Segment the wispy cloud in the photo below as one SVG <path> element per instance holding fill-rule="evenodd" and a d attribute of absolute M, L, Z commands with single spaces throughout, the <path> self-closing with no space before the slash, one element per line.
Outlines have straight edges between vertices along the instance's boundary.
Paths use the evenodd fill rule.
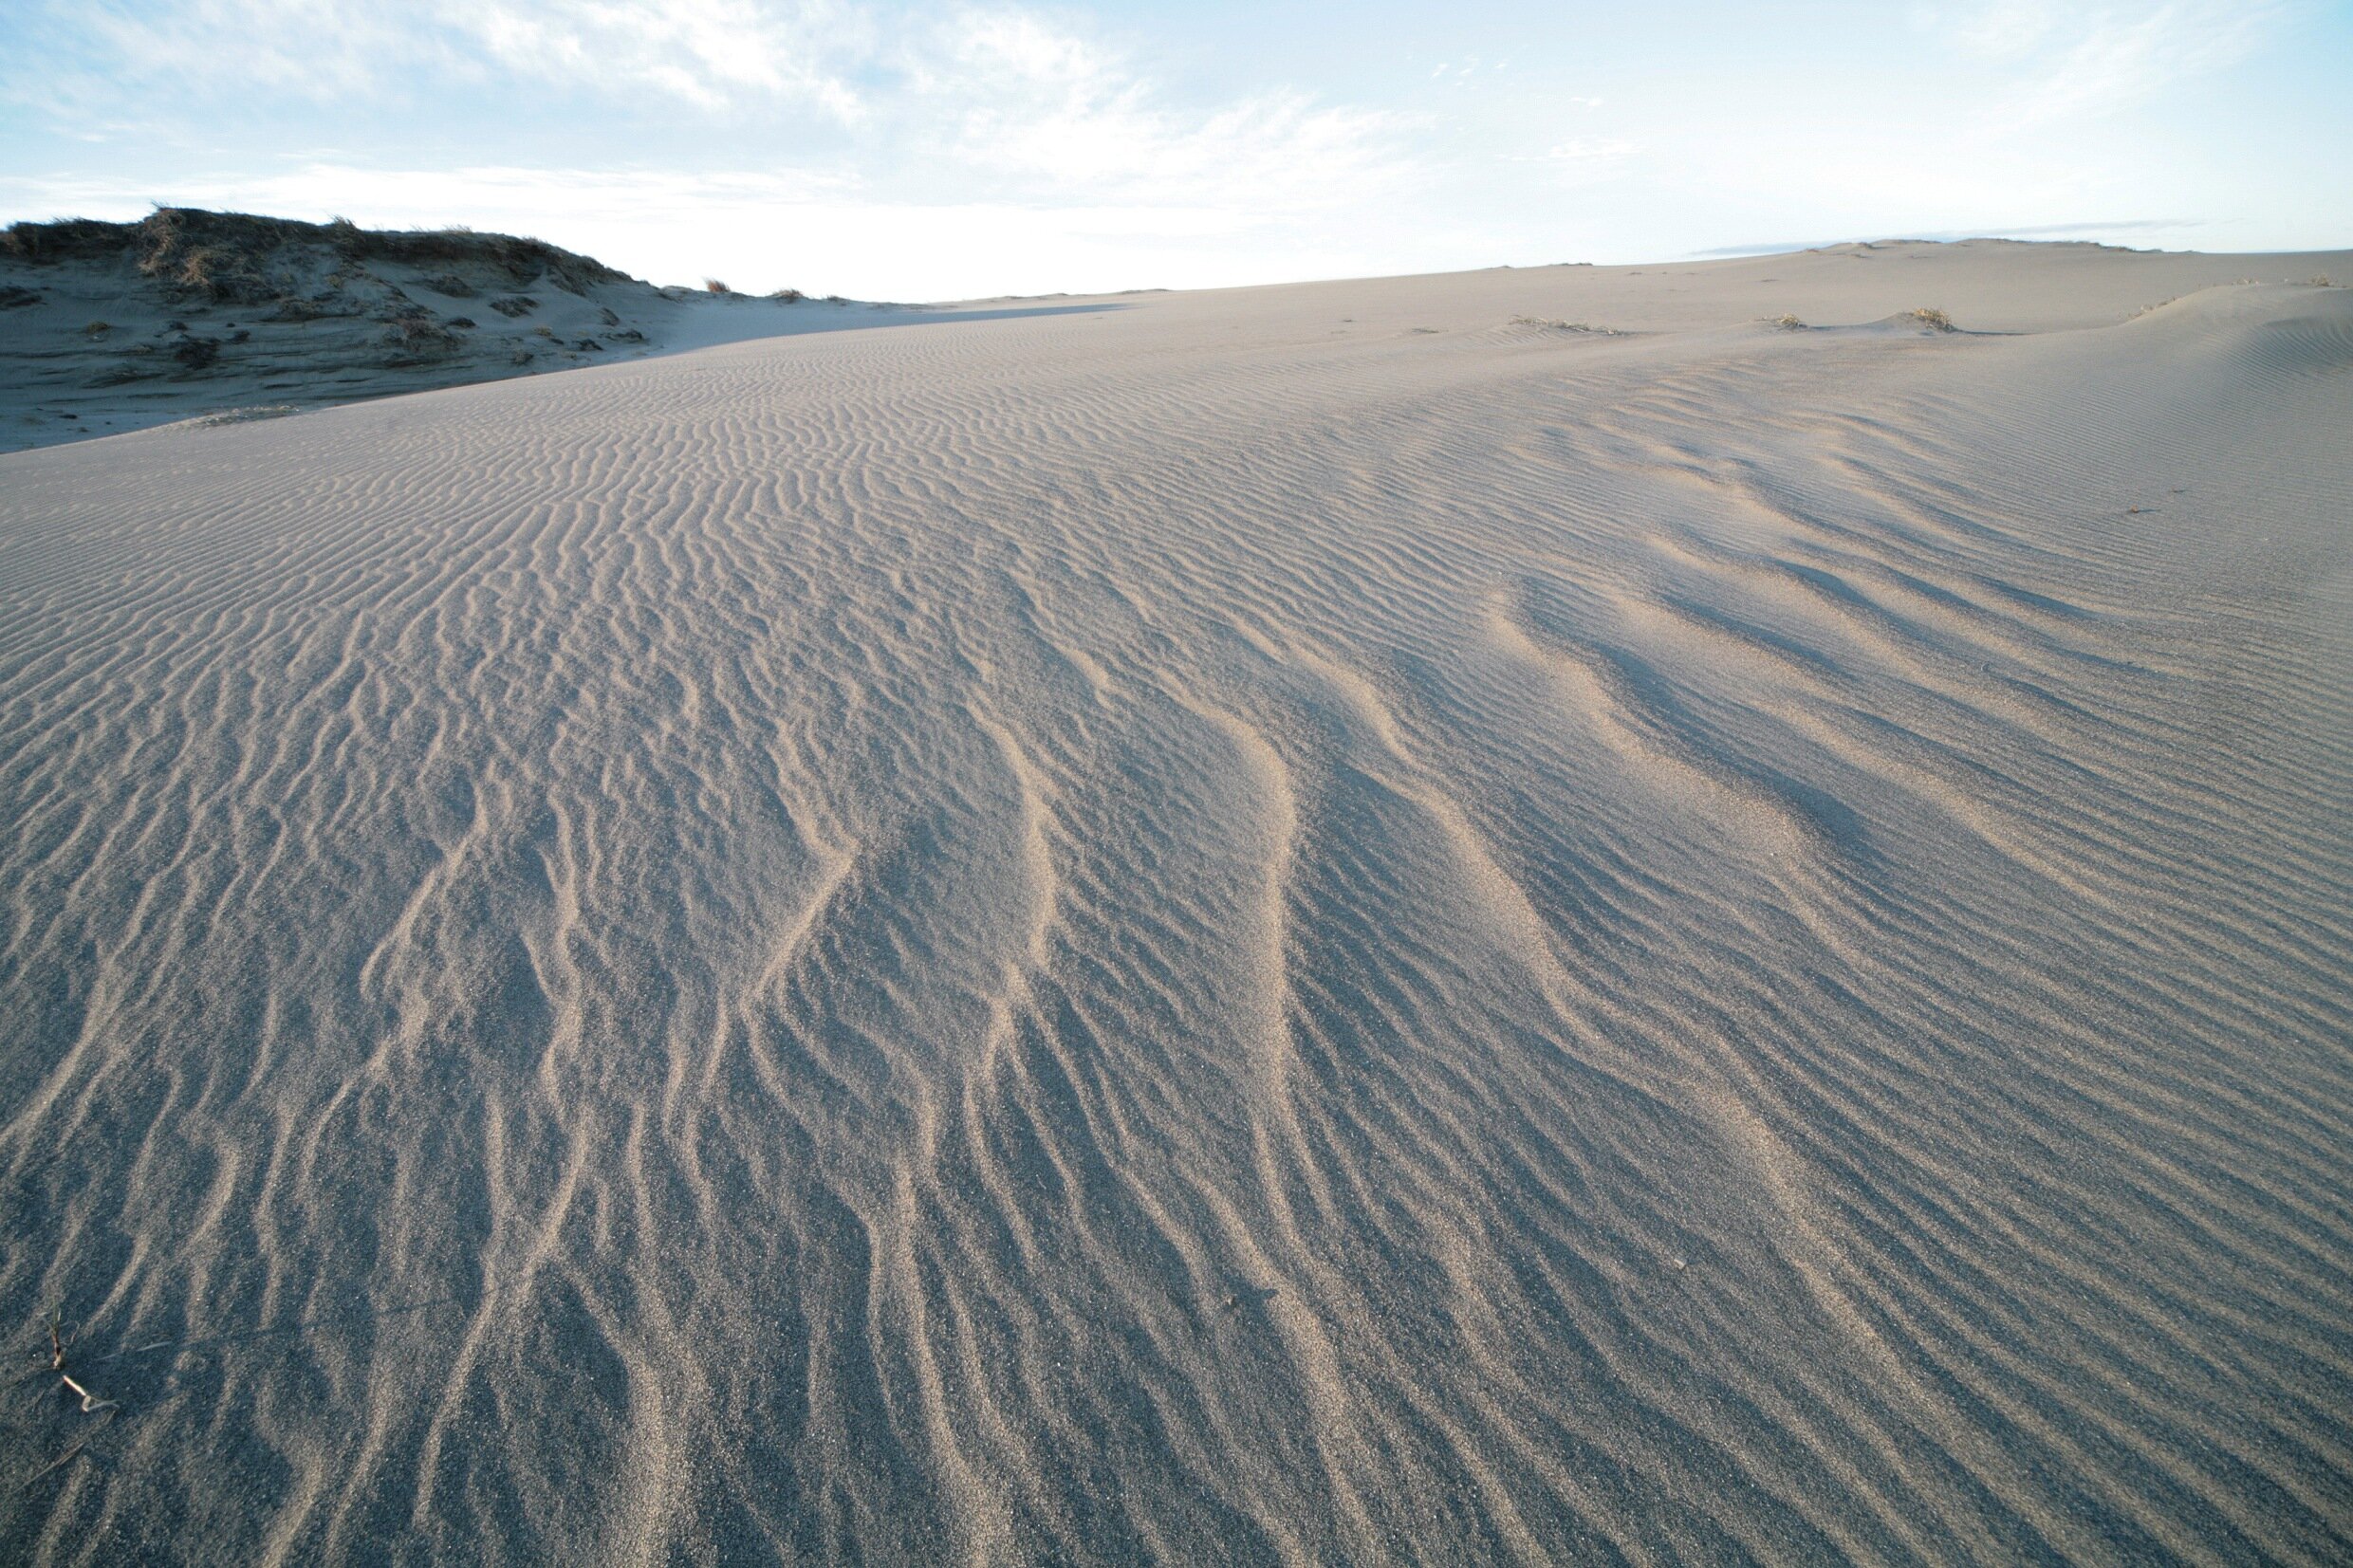
<path fill-rule="evenodd" d="M 1400 135 L 1419 122 L 1410 115 L 1323 102 L 1300 91 L 1268 90 L 1218 102 L 1174 104 L 1131 59 L 1056 20 L 1019 7 L 956 9 L 927 22 L 887 26 L 877 9 L 831 0 L 419 0 L 404 8 L 347 0 L 94 0 L 52 12 L 52 53 L 92 74 L 85 93 L 73 93 L 70 65 L 29 94 L 85 124 L 98 100 L 151 99 L 189 107 L 237 91 L 405 102 L 510 81 L 565 96 L 607 100 L 621 114 L 666 101 L 738 128 L 794 114 L 860 126 L 869 147 L 897 147 L 918 165 L 961 164 L 961 183 L 1001 198 L 1193 202 L 1309 210 L 1391 188 L 1410 172 Z"/>
<path fill-rule="evenodd" d="M 917 137 L 962 160 L 973 184 L 998 196 L 1054 195 L 1059 199 L 1292 212 L 1360 199 L 1411 177 L 1411 162 L 1399 142 L 1413 117 L 1321 103 L 1302 93 L 1276 91 L 1210 105 L 1172 106 L 1152 81 L 1124 55 L 1025 9 L 959 11 L 909 42 L 898 60 L 914 90 L 898 110 Z"/>
<path fill-rule="evenodd" d="M 1551 170 L 1554 184 L 1580 188 L 1618 177 L 1640 150 L 1640 144 L 1629 138 L 1610 137 L 1578 137 L 1558 142 L 1537 153 L 1508 153 L 1497 155 L 1502 162 L 1544 165 Z"/>
<path fill-rule="evenodd" d="M 1637 150 L 1637 144 L 1629 139 L 1611 138 L 1577 138 L 1550 147 L 1541 157 L 1546 160 L 1560 162 L 1619 161 Z"/>
<path fill-rule="evenodd" d="M 1988 0 L 1968 7 L 1925 7 L 1915 12 L 1916 24 L 1942 37 L 1967 54 L 1992 59 L 2015 59 L 2047 39 L 2060 24 L 2064 7 L 2049 0 Z"/>
<path fill-rule="evenodd" d="M 2055 0 L 1984 0 L 1976 5 L 1927 5 L 1913 11 L 1913 24 L 1960 54 L 1982 62 L 2010 79 L 1991 106 L 1989 122 L 2013 131 L 2104 114 L 2146 100 L 2177 83 L 2231 65 L 2253 52 L 2295 11 L 2290 0 L 2177 0 L 2088 6 Z"/>
<path fill-rule="evenodd" d="M 421 83 L 478 83 L 500 77 L 574 89 L 646 91 L 713 110 L 755 101 L 788 101 L 848 118 L 861 106 L 848 74 L 873 44 L 867 13 L 824 0 L 65 0 L 28 25 L 41 46 L 51 87 L 95 84 L 118 94 L 127 85 L 166 86 L 191 103 L 255 89 L 323 101 L 352 95 L 412 98 Z"/>
<path fill-rule="evenodd" d="M 2281 18 L 2284 7 L 2247 0 L 2177 0 L 2141 15 L 2104 14 L 2072 45 L 2062 61 L 2014 99 L 2011 108 L 2019 121 L 2031 123 L 2103 112 L 2146 98 L 2179 81 L 2227 66 L 2247 56 Z"/>
<path fill-rule="evenodd" d="M 646 85 L 696 104 L 715 108 L 750 97 L 803 101 L 844 118 L 855 118 L 862 105 L 843 68 L 871 47 L 874 30 L 861 10 L 806 0 L 787 6 L 751 0 L 459 0 L 434 6 L 433 20 L 510 72 L 620 86 Z"/>

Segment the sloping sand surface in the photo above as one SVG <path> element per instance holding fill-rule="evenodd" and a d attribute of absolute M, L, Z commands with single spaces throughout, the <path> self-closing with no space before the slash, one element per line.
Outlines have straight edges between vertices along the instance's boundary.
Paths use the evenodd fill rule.
<path fill-rule="evenodd" d="M 2204 257 L 1977 244 L 1881 247 L 1662 269 L 1541 269 L 1057 304 L 1065 313 L 803 336 L 219 428 L 173 428 L 0 458 L 0 1318 L 21 1352 L 0 1426 L 0 1559 L 36 1562 L 2341 1562 L 2353 1553 L 2353 256 Z M 63 1393 L 39 1325 L 57 1307 L 97 1411 Z"/>

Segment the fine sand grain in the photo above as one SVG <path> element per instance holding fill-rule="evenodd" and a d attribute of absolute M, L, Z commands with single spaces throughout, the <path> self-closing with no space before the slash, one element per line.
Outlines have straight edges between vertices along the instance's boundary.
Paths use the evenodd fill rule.
<path fill-rule="evenodd" d="M 1013 306 L 953 320 L 773 340 L 274 418 L 187 425 L 0 457 L 0 1313 L 14 1356 L 0 1425 L 0 1559 L 42 1563 L 2346 1561 L 2353 1539 L 2353 256 L 2200 257 L 1980 243 L 1862 247 L 1693 267 L 1538 269 Z"/>

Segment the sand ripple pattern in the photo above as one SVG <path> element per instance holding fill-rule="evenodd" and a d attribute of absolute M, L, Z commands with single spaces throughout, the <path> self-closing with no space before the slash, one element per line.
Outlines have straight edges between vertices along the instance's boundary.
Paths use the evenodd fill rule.
<path fill-rule="evenodd" d="M 2221 289 L 2105 329 L 1988 339 L 1741 330 L 1607 337 L 1508 327 L 1570 312 L 1503 281 L 1148 301 L 1116 310 L 805 338 L 232 428 L 163 432 L 0 461 L 0 1320 L 27 1345 L 56 1304 L 116 1415 L 81 1456 L 28 1483 L 76 1430 L 28 1378 L 0 1417 L 0 1558 L 56 1563 L 2343 1561 L 2353 1553 L 2353 293 Z"/>

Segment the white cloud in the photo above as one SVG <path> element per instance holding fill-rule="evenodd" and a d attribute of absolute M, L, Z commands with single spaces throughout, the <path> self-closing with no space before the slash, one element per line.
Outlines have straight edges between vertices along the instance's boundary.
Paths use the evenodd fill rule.
<path fill-rule="evenodd" d="M 124 84 L 167 85 L 191 100 L 265 87 L 275 93 L 324 101 L 357 95 L 406 98 L 435 80 L 476 83 L 496 75 L 599 90 L 649 88 L 709 109 L 762 99 L 805 104 L 845 119 L 856 115 L 860 101 L 845 73 L 872 46 L 873 29 L 863 12 L 819 0 L 83 0 L 53 9 L 44 42 L 63 61 L 80 62 L 64 69 L 119 92 Z"/>
<path fill-rule="evenodd" d="M 83 60 L 81 73 L 49 61 L 52 74 L 93 76 L 101 91 L 119 94 L 123 85 L 258 86 L 317 99 L 373 91 L 390 72 L 407 71 L 432 53 L 405 12 L 355 0 L 186 0 L 159 5 L 129 5 L 120 0 L 92 0 L 62 11 L 66 20 L 52 35 L 60 56 Z"/>
<path fill-rule="evenodd" d="M 1992 0 L 1974 7 L 1942 11 L 1923 11 L 1916 18 L 1921 26 L 1938 33 L 1968 54 L 1992 59 L 2015 59 L 2047 38 L 2060 23 L 2060 8 L 2047 0 Z"/>
<path fill-rule="evenodd" d="M 1028 185 L 1072 196 L 1301 210 L 1355 200 L 1411 176 L 1410 165 L 1396 144 L 1398 134 L 1416 122 L 1409 116 L 1321 105 L 1302 94 L 1278 92 L 1251 97 L 1202 112 L 1171 109 L 1122 58 L 1022 11 L 966 12 L 938 32 L 917 74 L 926 100 L 954 120 L 953 151 L 999 188 Z"/>
<path fill-rule="evenodd" d="M 705 107 L 718 107 L 746 97 L 801 100 L 847 119 L 857 115 L 861 99 L 836 66 L 871 42 L 862 14 L 818 2 L 782 5 L 752 0 L 440 0 L 431 11 L 435 22 L 454 37 L 469 39 L 500 66 L 519 74 L 615 86 L 647 84 Z"/>
<path fill-rule="evenodd" d="M 1175 105 L 1124 56 L 1023 8 L 962 9 L 912 29 L 883 27 L 874 9 L 830 0 L 417 0 L 405 8 L 351 0 L 173 0 L 131 9 L 123 0 L 93 0 L 69 22 L 96 76 L 74 100 L 72 117 L 87 123 L 99 99 L 142 101 L 195 120 L 194 106 L 226 93 L 426 102 L 454 87 L 472 96 L 517 80 L 609 101 L 625 114 L 669 99 L 737 131 L 795 112 L 860 125 L 860 154 L 939 181 L 953 163 L 958 187 L 1003 200 L 1256 203 L 1290 210 L 1326 207 L 1392 188 L 1411 172 L 1397 144 L 1413 117 L 1323 103 L 1296 91 L 1266 90 L 1219 102 Z M 37 96 L 58 102 L 53 81 Z"/>
<path fill-rule="evenodd" d="M 1621 159 L 1636 150 L 1636 143 L 1623 138 L 1578 138 L 1549 148 L 1544 156 L 1547 159 L 1558 161 L 1583 161 Z"/>
<path fill-rule="evenodd" d="M 2232 65 L 2253 51 L 2290 12 L 2287 0 L 2164 0 L 2160 3 L 2082 5 L 2057 0 L 1985 0 L 1975 5 L 1917 8 L 1913 24 L 1963 57 L 1982 62 L 2010 78 L 1996 97 L 1990 120 L 2011 130 L 2103 114 L 2146 99 L 2177 82 Z"/>
<path fill-rule="evenodd" d="M 2245 0 L 2176 0 L 2137 14 L 2103 11 L 2077 34 L 2058 63 L 2026 84 L 2005 107 L 2005 117 L 2022 125 L 2103 113 L 2143 99 L 2178 81 L 2226 66 L 2247 56 L 2280 18 L 2282 7 Z"/>
<path fill-rule="evenodd" d="M 1579 137 L 1557 143 L 1537 154 L 1500 154 L 1503 162 L 1547 165 L 1552 171 L 1555 184 L 1575 187 L 1588 186 L 1617 177 L 1640 149 L 1640 144 L 1626 138 Z"/>

